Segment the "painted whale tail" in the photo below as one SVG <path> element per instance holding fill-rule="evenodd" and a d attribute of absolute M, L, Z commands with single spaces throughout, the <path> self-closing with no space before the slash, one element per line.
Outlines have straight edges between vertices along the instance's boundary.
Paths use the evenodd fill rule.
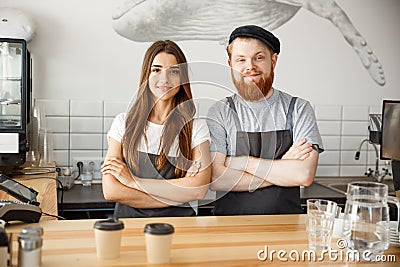
<path fill-rule="evenodd" d="M 354 26 L 345 12 L 334 0 L 326 0 L 322 1 L 314 0 L 307 0 L 303 7 L 315 14 L 330 21 L 342 34 L 347 42 L 357 54 L 361 60 L 362 64 L 376 83 L 381 86 L 385 85 L 386 81 L 383 67 L 377 57 L 368 45 L 366 41 Z"/>
<path fill-rule="evenodd" d="M 116 9 L 113 15 L 113 26 L 115 31 L 123 37 L 140 42 L 149 42 L 161 39 L 170 39 L 175 41 L 190 40 L 199 40 L 218 41 L 221 45 L 226 45 L 228 36 L 232 30 L 238 26 L 246 24 L 255 24 L 273 30 L 284 24 L 294 16 L 302 6 L 318 16 L 328 20 L 341 32 L 344 38 L 357 54 L 365 68 L 376 83 L 382 87 L 386 82 L 382 65 L 365 40 L 354 26 L 342 8 L 333 0 L 254 0 L 250 1 L 224 0 L 204 0 L 200 1 L 184 0 L 171 0 L 167 1 L 151 0 L 120 0 L 121 4 Z"/>

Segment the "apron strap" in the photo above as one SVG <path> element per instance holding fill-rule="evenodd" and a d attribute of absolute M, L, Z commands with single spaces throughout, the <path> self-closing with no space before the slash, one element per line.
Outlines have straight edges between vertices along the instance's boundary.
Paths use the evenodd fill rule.
<path fill-rule="evenodd" d="M 290 130 L 292 137 L 293 135 L 293 113 L 295 102 L 296 104 L 297 97 L 292 97 L 292 98 L 289 105 L 288 111 L 286 117 L 286 124 L 285 128 L 286 130 Z M 242 128 L 240 122 L 238 118 L 237 111 L 234 103 L 232 97 L 227 97 L 228 103 L 229 103 L 229 107 L 233 110 L 235 114 L 234 119 L 235 125 L 237 129 L 241 131 Z"/>
<path fill-rule="evenodd" d="M 290 130 L 291 135 L 293 138 L 293 114 L 294 106 L 297 99 L 297 97 L 292 97 L 291 101 L 290 102 L 286 118 L 286 130 Z"/>
<path fill-rule="evenodd" d="M 227 97 L 228 103 L 229 103 L 229 107 L 234 111 L 234 120 L 237 131 L 241 131 L 242 129 L 241 124 L 239 120 L 236 108 L 234 103 L 232 97 Z"/>

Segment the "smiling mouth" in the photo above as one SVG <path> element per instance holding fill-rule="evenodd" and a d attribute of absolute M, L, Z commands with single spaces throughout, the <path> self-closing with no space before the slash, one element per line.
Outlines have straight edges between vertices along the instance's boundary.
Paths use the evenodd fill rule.
<path fill-rule="evenodd" d="M 172 87 L 168 86 L 158 86 L 157 88 L 163 92 L 166 92 L 172 89 Z"/>
<path fill-rule="evenodd" d="M 261 74 L 257 73 L 255 74 L 247 74 L 245 75 L 246 77 L 251 78 L 257 77 Z"/>
<path fill-rule="evenodd" d="M 254 82 L 255 80 L 260 79 L 258 78 L 262 75 L 258 74 L 248 74 L 250 75 L 245 75 L 245 78 L 250 81 Z"/>

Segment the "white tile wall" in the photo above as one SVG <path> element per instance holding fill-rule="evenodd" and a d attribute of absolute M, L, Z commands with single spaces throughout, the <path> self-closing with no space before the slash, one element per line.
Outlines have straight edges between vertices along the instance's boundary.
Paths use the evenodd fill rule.
<path fill-rule="evenodd" d="M 358 176 L 362 177 L 366 171 L 367 170 L 366 166 L 341 166 L 339 176 Z"/>
<path fill-rule="evenodd" d="M 102 149 L 102 134 L 70 134 L 70 149 Z"/>
<path fill-rule="evenodd" d="M 363 122 L 355 121 L 342 121 L 342 135 L 356 135 L 361 136 L 368 135 L 368 123 L 367 121 Z"/>
<path fill-rule="evenodd" d="M 48 116 L 46 120 L 47 122 L 47 127 L 51 129 L 55 133 L 69 133 L 70 129 L 69 130 L 70 126 L 69 119 L 68 117 L 50 117 Z"/>
<path fill-rule="evenodd" d="M 69 151 L 67 150 L 55 150 L 53 154 L 54 154 L 54 158 L 56 159 L 57 166 L 69 166 Z"/>
<path fill-rule="evenodd" d="M 105 157 L 108 145 L 106 138 L 106 134 L 110 127 L 115 116 L 122 112 L 126 112 L 129 102 L 123 101 L 93 101 L 71 100 L 57 100 L 39 99 L 34 102 L 45 107 L 48 127 L 54 131 L 54 154 L 58 166 L 71 166 L 75 157 Z M 354 160 L 355 152 L 362 140 L 368 137 L 368 113 L 381 113 L 381 106 L 328 106 L 316 105 L 315 110 L 318 124 L 323 141 L 325 152 L 321 153 L 316 176 L 363 176 L 368 167 L 375 168 L 375 154 L 372 147 L 366 144 L 362 147 L 360 160 Z M 385 166 L 385 161 L 380 160 L 381 167 Z"/>
<path fill-rule="evenodd" d="M 316 176 L 339 176 L 339 166 L 329 166 L 319 165 L 317 169 Z"/>
<path fill-rule="evenodd" d="M 318 121 L 318 125 L 320 132 L 321 135 L 335 135 L 339 136 L 341 132 L 341 122 L 339 121 Z"/>
<path fill-rule="evenodd" d="M 38 106 L 44 109 L 45 115 L 48 116 L 69 116 L 69 100 L 56 100 L 40 99 L 36 99 L 34 103 Z"/>
<path fill-rule="evenodd" d="M 76 157 L 102 157 L 102 151 L 100 150 L 71 150 L 71 154 L 70 152 L 71 158 Z"/>
<path fill-rule="evenodd" d="M 70 132 L 73 133 L 102 133 L 103 127 L 103 118 L 101 117 L 71 117 L 70 120 Z"/>
<path fill-rule="evenodd" d="M 55 150 L 68 150 L 70 146 L 69 145 L 69 134 L 67 133 L 53 133 L 53 145 Z"/>
<path fill-rule="evenodd" d="M 367 153 L 364 151 L 360 153 L 360 155 L 359 160 L 355 160 L 355 156 L 356 152 L 354 151 L 341 151 L 341 159 L 340 163 L 342 166 L 345 165 L 352 165 L 356 166 L 360 165 L 362 166 L 366 166 L 367 162 Z"/>
<path fill-rule="evenodd" d="M 122 102 L 115 103 L 106 105 L 104 101 L 76 100 L 60 100 L 36 99 L 35 104 L 39 106 L 45 111 L 47 127 L 53 129 L 54 155 L 58 166 L 71 166 L 73 155 L 84 156 L 103 156 L 104 111 L 104 106 L 111 107 L 114 105 L 114 109 L 123 105 Z"/>
<path fill-rule="evenodd" d="M 107 117 L 114 117 L 118 114 L 123 112 L 127 112 L 127 110 L 129 102 L 121 101 L 104 101 L 104 116 Z"/>
<path fill-rule="evenodd" d="M 340 159 L 340 151 L 331 151 L 327 150 L 320 154 L 319 159 L 319 164 L 324 165 L 339 165 Z"/>
<path fill-rule="evenodd" d="M 359 161 L 354 159 L 355 153 L 359 146 L 362 140 L 368 138 L 368 113 L 380 113 L 380 107 L 374 106 L 318 106 L 314 107 L 325 149 L 325 153 L 321 153 L 317 171 L 317 176 L 363 176 L 365 172 L 370 164 L 368 148 L 366 144 L 362 147 Z"/>
<path fill-rule="evenodd" d="M 341 146 L 340 143 L 341 143 L 340 136 L 322 136 L 323 146 L 325 150 L 339 150 Z"/>
<path fill-rule="evenodd" d="M 341 120 L 342 108 L 341 106 L 321 106 L 317 105 L 315 108 L 315 112 L 317 120 L 334 120 L 338 121 Z"/>
<path fill-rule="evenodd" d="M 345 150 L 356 151 L 359 147 L 362 141 L 363 140 L 367 138 L 366 134 L 365 136 L 342 136 L 341 143 L 341 150 Z M 367 145 L 365 142 L 361 148 L 361 151 L 366 150 L 367 150 Z"/>
<path fill-rule="evenodd" d="M 75 100 L 71 100 L 71 104 L 70 108 L 71 112 L 71 116 L 97 116 L 102 117 L 103 115 L 103 101 L 87 101 Z"/>
<path fill-rule="evenodd" d="M 105 133 L 107 133 L 111 127 L 112 123 L 114 119 L 114 117 L 111 118 L 105 117 L 103 123 L 104 123 L 103 128 Z"/>
<path fill-rule="evenodd" d="M 359 120 L 363 121 L 364 120 L 368 120 L 369 108 L 368 106 L 344 106 L 343 109 L 343 115 L 342 119 L 345 120 Z"/>

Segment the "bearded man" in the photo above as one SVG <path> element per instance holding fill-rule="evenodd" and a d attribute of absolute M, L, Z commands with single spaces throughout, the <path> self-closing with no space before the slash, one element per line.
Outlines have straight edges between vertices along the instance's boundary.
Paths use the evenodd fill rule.
<path fill-rule="evenodd" d="M 323 152 L 322 143 L 314 112 L 309 102 L 303 99 L 292 96 L 272 87 L 274 76 L 274 71 L 280 50 L 280 40 L 270 32 L 260 27 L 253 25 L 245 25 L 237 28 L 231 33 L 227 49 L 228 57 L 228 63 L 231 68 L 233 82 L 238 93 L 228 97 L 214 104 L 209 110 L 207 122 L 211 133 L 211 149 L 213 160 L 213 167 L 212 182 L 209 188 L 217 192 L 214 210 L 214 215 L 273 214 L 290 214 L 303 212 L 300 201 L 300 186 L 308 186 L 313 182 L 318 162 L 319 153 Z"/>

